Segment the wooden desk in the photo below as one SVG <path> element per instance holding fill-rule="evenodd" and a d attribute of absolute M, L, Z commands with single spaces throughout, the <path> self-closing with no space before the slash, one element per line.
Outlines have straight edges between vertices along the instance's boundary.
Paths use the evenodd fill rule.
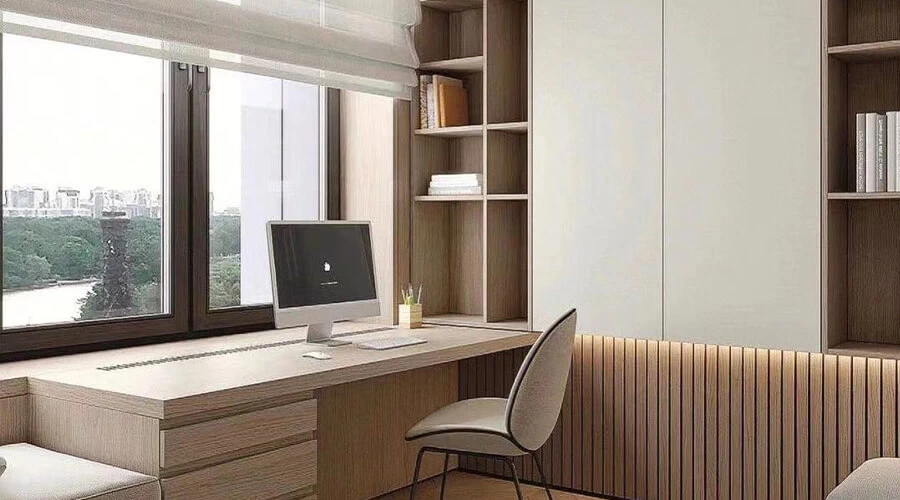
<path fill-rule="evenodd" d="M 427 413 L 457 399 L 457 360 L 530 345 L 537 335 L 510 331 L 444 327 L 433 327 L 413 331 L 399 330 L 353 335 L 351 340 L 410 335 L 429 340 L 426 344 L 385 351 L 370 351 L 351 346 L 326 348 L 299 343 L 106 371 L 97 367 L 305 339 L 305 328 L 281 330 L 68 357 L 49 361 L 0 365 L 0 389 L 20 401 L 23 396 L 13 392 L 27 388 L 30 410 L 30 441 L 43 447 L 161 477 L 166 498 L 316 498 L 368 498 L 406 485 L 410 482 L 416 450 L 401 439 L 406 429 Z M 333 359 L 324 361 L 300 357 L 305 351 L 328 350 Z M 341 324 L 336 331 L 344 333 L 377 325 Z M 425 470 L 430 474 L 439 473 L 441 463 L 434 459 Z"/>

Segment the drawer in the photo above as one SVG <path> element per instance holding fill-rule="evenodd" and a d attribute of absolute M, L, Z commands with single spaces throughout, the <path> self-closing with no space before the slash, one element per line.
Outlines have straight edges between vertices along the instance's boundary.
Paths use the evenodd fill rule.
<path fill-rule="evenodd" d="M 276 450 L 161 480 L 165 500 L 229 500 L 264 499 L 286 496 L 299 490 L 315 487 L 317 473 L 317 442 L 313 440 Z"/>
<path fill-rule="evenodd" d="M 240 450 L 287 438 L 316 430 L 317 416 L 317 406 L 315 398 L 286 405 L 166 430 L 160 432 L 160 467 L 165 468 L 172 468 L 219 456 L 231 454 Z"/>

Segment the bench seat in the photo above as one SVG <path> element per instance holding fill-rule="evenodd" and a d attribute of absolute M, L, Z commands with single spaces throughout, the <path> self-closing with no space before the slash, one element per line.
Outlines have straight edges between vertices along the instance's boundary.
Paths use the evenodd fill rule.
<path fill-rule="evenodd" d="M 7 469 L 0 479 L 0 499 L 10 500 L 161 500 L 159 481 L 154 477 L 48 450 L 24 443 L 0 446 L 0 455 L 7 460 Z"/>
<path fill-rule="evenodd" d="M 878 458 L 866 461 L 855 470 L 836 488 L 828 495 L 827 500 L 895 500 L 900 498 L 900 458 Z"/>

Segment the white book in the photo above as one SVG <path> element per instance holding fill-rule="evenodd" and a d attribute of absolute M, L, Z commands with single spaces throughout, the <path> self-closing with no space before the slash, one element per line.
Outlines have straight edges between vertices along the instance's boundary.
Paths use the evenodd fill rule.
<path fill-rule="evenodd" d="M 479 185 L 478 187 L 430 187 L 427 194 L 436 196 L 449 195 L 482 195 L 482 189 Z"/>
<path fill-rule="evenodd" d="M 432 82 L 426 85 L 427 113 L 427 128 L 435 128 L 437 123 L 437 117 L 436 108 L 434 104 L 436 97 L 435 85 Z"/>
<path fill-rule="evenodd" d="M 887 129 L 887 160 L 886 164 L 887 182 L 887 191 L 893 192 L 897 191 L 897 173 L 896 169 L 897 153 L 896 142 L 897 144 L 897 112 L 888 112 L 886 115 Z"/>
<path fill-rule="evenodd" d="M 432 85 L 434 90 L 429 99 L 429 103 L 430 109 L 434 114 L 435 119 L 433 127 L 439 127 L 438 117 L 440 116 L 439 99 L 439 94 L 438 90 L 440 85 L 449 85 L 463 87 L 463 82 L 460 80 L 440 75 L 433 75 Z"/>
<path fill-rule="evenodd" d="M 877 113 L 866 113 L 866 192 L 876 192 L 877 188 Z"/>
<path fill-rule="evenodd" d="M 887 138 L 886 115 L 878 115 L 877 120 L 877 144 L 876 157 L 877 179 L 876 188 L 877 192 L 885 192 L 887 188 Z"/>
<path fill-rule="evenodd" d="M 432 181 L 456 181 L 469 180 L 478 182 L 480 184 L 484 174 L 476 173 L 464 173 L 462 174 L 434 174 L 430 177 Z"/>
<path fill-rule="evenodd" d="M 889 162 L 888 169 L 894 169 L 896 181 L 895 192 L 900 192 L 900 112 L 895 112 L 896 117 L 894 130 L 895 140 L 893 143 L 895 154 L 895 164 L 890 164 Z"/>
<path fill-rule="evenodd" d="M 465 187 L 480 186 L 480 183 L 476 180 L 472 180 L 465 179 L 461 180 L 433 180 L 430 182 L 430 186 L 439 187 Z"/>
<path fill-rule="evenodd" d="M 856 192 L 861 193 L 866 192 L 866 116 L 863 112 L 856 115 Z"/>

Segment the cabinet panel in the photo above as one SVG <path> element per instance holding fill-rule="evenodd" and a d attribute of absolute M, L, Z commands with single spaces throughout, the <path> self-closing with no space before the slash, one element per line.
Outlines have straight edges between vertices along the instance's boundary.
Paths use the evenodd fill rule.
<path fill-rule="evenodd" d="M 665 338 L 684 341 L 804 350 L 819 350 L 820 303 L 820 3 L 815 0 L 765 0 L 750 2 L 723 2 L 719 0 L 666 0 L 665 7 L 664 275 Z"/>
<path fill-rule="evenodd" d="M 625 2 L 586 0 L 568 0 L 564 2 L 533 2 L 533 304 L 535 329 L 542 329 L 573 305 L 579 308 L 579 331 L 626 337 L 660 338 L 662 317 L 662 12 L 662 0 L 633 0 Z"/>

